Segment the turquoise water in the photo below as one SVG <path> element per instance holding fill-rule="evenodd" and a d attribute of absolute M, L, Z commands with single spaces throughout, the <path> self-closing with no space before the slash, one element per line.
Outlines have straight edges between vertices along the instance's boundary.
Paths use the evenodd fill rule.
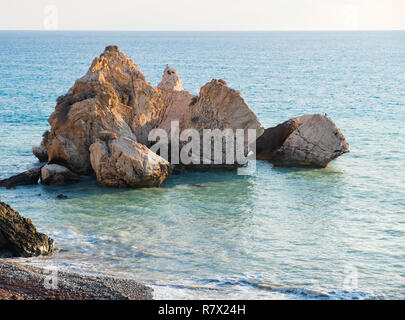
<path fill-rule="evenodd" d="M 0 189 L 2 199 L 33 220 L 38 229 L 54 237 L 58 251 L 52 258 L 29 259 L 27 263 L 83 272 L 115 274 L 144 281 L 155 289 L 155 298 L 343 299 L 405 298 L 405 111 L 405 32 L 227 32 L 209 33 L 187 32 L 0 32 L 0 179 L 38 165 L 30 147 L 39 143 L 58 96 L 64 94 L 87 70 L 93 58 L 101 53 L 106 45 L 115 44 L 136 62 L 151 83 L 157 86 L 166 63 L 178 69 L 185 89 L 197 94 L 200 87 L 213 78 L 224 78 L 231 87 L 241 91 L 248 105 L 256 112 L 264 127 L 273 126 L 292 117 L 304 114 L 326 113 L 335 120 L 350 144 L 350 151 L 322 170 L 273 168 L 271 164 L 258 161 L 256 173 L 250 176 L 239 176 L 233 172 L 194 173 L 172 176 L 160 188 L 129 190 L 105 188 L 86 178 L 79 184 L 63 187 L 28 186 L 10 190 Z M 59 193 L 69 195 L 67 200 L 55 200 Z M 191 188 L 188 184 L 202 184 L 204 188 Z"/>

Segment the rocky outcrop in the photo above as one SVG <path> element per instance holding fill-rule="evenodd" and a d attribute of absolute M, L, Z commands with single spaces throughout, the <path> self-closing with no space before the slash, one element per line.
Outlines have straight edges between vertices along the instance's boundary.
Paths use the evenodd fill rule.
<path fill-rule="evenodd" d="M 37 168 L 33 168 L 17 175 L 11 177 L 7 179 L 1 180 L 0 181 L 0 187 L 5 187 L 8 189 L 23 185 L 33 185 L 38 183 L 40 176 L 41 168 L 39 167 Z"/>
<path fill-rule="evenodd" d="M 33 154 L 37 157 L 40 162 L 47 162 L 48 160 L 48 153 L 46 147 L 47 140 L 49 135 L 49 131 L 45 131 L 43 135 L 41 136 L 43 137 L 41 142 L 40 146 L 36 147 L 33 147 L 32 150 Z"/>
<path fill-rule="evenodd" d="M 248 152 L 248 146 L 256 140 L 264 131 L 263 127 L 255 114 L 247 105 L 242 97 L 240 92 L 233 89 L 229 88 L 224 80 L 214 80 L 204 85 L 200 90 L 198 98 L 193 100 L 190 109 L 180 130 L 188 128 L 194 128 L 198 130 L 202 139 L 204 129 L 218 130 L 232 129 L 235 134 L 236 129 L 244 129 L 244 155 L 246 156 Z M 223 141 L 222 151 L 222 163 L 225 163 L 226 141 Z M 248 136 L 248 129 L 254 130 L 256 134 L 251 137 Z M 215 166 L 213 155 L 209 166 Z M 234 167 L 240 166 L 236 162 L 235 156 L 235 163 L 229 166 Z M 200 160 L 203 162 L 203 155 Z"/>
<path fill-rule="evenodd" d="M 47 185 L 60 185 L 60 186 L 72 183 L 78 182 L 80 178 L 79 174 L 74 173 L 67 168 L 60 165 L 54 164 L 49 164 L 41 167 L 41 183 Z"/>
<path fill-rule="evenodd" d="M 254 113 L 247 105 L 242 97 L 240 92 L 228 87 L 225 81 L 221 79 L 219 80 L 213 79 L 212 81 L 204 85 L 200 90 L 199 96 L 191 102 L 189 114 L 185 117 L 185 121 L 180 129 L 192 128 L 199 129 L 218 129 L 222 130 L 227 128 L 236 129 L 253 129 L 257 131 L 257 136 L 260 136 L 264 131 L 257 117 Z"/>
<path fill-rule="evenodd" d="M 0 254 L 3 256 L 16 256 L 29 257 L 43 255 L 48 255 L 52 253 L 54 248 L 54 241 L 46 235 L 38 232 L 33 224 L 31 220 L 23 217 L 9 206 L 1 201 L 0 204 Z"/>
<path fill-rule="evenodd" d="M 99 140 L 90 146 L 91 163 L 97 177 L 98 182 L 106 186 L 119 187 L 155 187 L 160 185 L 166 178 L 168 174 L 170 164 L 164 159 L 151 151 L 145 146 L 130 139 L 125 137 L 119 137 L 117 138 L 113 136 L 109 139 Z"/>
<path fill-rule="evenodd" d="M 163 73 L 161 82 L 159 83 L 158 88 L 160 89 L 178 91 L 183 91 L 183 87 L 181 78 L 178 75 L 178 74 L 177 70 L 168 66 L 166 66 Z"/>
<path fill-rule="evenodd" d="M 342 133 L 330 117 L 319 114 L 307 115 L 291 119 L 273 128 L 266 129 L 264 134 L 256 141 L 257 159 L 267 160 L 277 166 L 296 167 L 306 167 L 323 168 L 327 166 L 329 162 L 343 154 L 349 152 L 349 146 Z"/>
<path fill-rule="evenodd" d="M 183 172 L 186 168 L 197 169 L 204 168 L 234 169 L 242 165 L 240 160 L 248 154 L 250 146 L 257 140 L 257 158 L 269 161 L 278 166 L 325 167 L 331 160 L 348 151 L 348 146 L 342 134 L 330 118 L 320 115 L 304 116 L 292 119 L 274 128 L 264 130 L 254 112 L 249 108 L 239 92 L 227 86 L 226 81 L 213 79 L 201 88 L 197 97 L 183 89 L 183 83 L 176 70 L 168 66 L 164 70 L 161 82 L 155 89 L 145 78 L 138 66 L 115 46 L 108 46 L 100 56 L 94 59 L 91 66 L 85 75 L 77 80 L 65 95 L 58 98 L 56 107 L 48 121 L 51 126 L 50 132 L 44 134 L 43 141 L 38 149 L 33 150 L 40 160 L 47 158 L 49 164 L 41 169 L 41 181 L 45 184 L 63 184 L 78 181 L 79 175 L 95 173 L 99 182 L 105 185 L 123 187 L 147 187 L 160 185 L 170 172 Z M 166 160 L 150 150 L 154 142 L 148 140 L 152 129 L 158 129 L 169 136 L 169 153 Z M 185 146 L 189 147 L 183 155 L 189 162 L 175 162 Z M 243 149 L 237 151 L 241 144 L 236 135 L 242 131 Z M 179 133 L 172 133 L 174 123 L 178 123 Z M 196 129 L 187 136 L 180 136 L 188 129 Z M 175 148 L 174 139 L 178 139 L 180 134 L 179 149 Z M 199 146 L 189 144 L 197 136 Z M 206 150 L 206 141 L 211 141 L 211 150 Z M 207 130 L 213 132 L 215 137 L 206 137 Z M 228 157 L 230 152 L 229 143 L 234 150 L 233 156 Z M 196 155 L 191 153 L 197 146 L 200 152 Z M 223 152 L 214 152 L 218 144 Z M 157 153 L 166 154 L 153 148 Z"/>
<path fill-rule="evenodd" d="M 86 75 L 76 81 L 74 85 L 65 96 L 58 98 L 55 110 L 48 121 L 51 125 L 51 129 L 46 146 L 48 151 L 49 162 L 64 165 L 73 171 L 80 174 L 88 174 L 92 172 L 89 147 L 100 138 L 100 132 L 107 130 L 114 132 L 119 136 L 135 140 L 143 144 L 147 144 L 149 131 L 160 123 L 165 107 L 158 89 L 152 87 L 145 79 L 144 75 L 138 70 L 138 66 L 115 46 L 108 46 L 100 56 L 94 60 Z"/>
<path fill-rule="evenodd" d="M 100 56 L 94 60 L 86 75 L 76 81 L 73 87 L 63 96 L 58 98 L 55 110 L 49 119 L 51 129 L 45 140 L 49 163 L 58 164 L 66 167 L 77 174 L 90 174 L 94 171 L 90 158 L 90 146 L 102 139 L 103 132 L 110 132 L 119 137 L 128 139 L 150 147 L 153 143 L 147 140 L 150 132 L 154 128 L 164 129 L 170 136 L 171 121 L 180 121 L 180 130 L 192 128 L 197 129 L 202 137 L 202 129 L 256 129 L 258 137 L 263 131 L 260 122 L 244 101 L 239 92 L 227 87 L 224 80 L 214 80 L 202 87 L 198 98 L 183 89 L 182 82 L 176 70 L 168 66 L 164 70 L 162 80 L 157 88 L 153 88 L 133 62 L 115 46 L 108 46 Z"/>

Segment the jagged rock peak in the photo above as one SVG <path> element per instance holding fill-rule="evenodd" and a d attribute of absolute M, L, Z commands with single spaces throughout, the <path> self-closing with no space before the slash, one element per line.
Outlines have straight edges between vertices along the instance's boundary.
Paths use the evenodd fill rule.
<path fill-rule="evenodd" d="M 119 49 L 117 45 L 110 45 L 106 47 L 104 52 L 111 51 L 119 51 Z"/>
<path fill-rule="evenodd" d="M 225 80 L 221 79 L 212 79 L 211 82 L 214 85 L 218 85 L 227 86 L 227 82 Z"/>
<path fill-rule="evenodd" d="M 176 91 L 183 91 L 182 81 L 178 74 L 177 70 L 167 65 L 163 72 L 162 79 L 158 86 L 159 89 L 173 90 Z"/>
<path fill-rule="evenodd" d="M 81 79 L 86 81 L 96 76 L 97 81 L 100 72 L 104 74 L 104 77 L 108 77 L 109 73 L 114 76 L 120 74 L 125 78 L 131 77 L 128 79 L 134 80 L 130 78 L 145 80 L 144 74 L 140 72 L 137 65 L 125 54 L 119 50 L 118 46 L 114 45 L 111 45 L 106 47 L 104 51 L 100 56 L 95 58 L 92 63 L 86 75 L 83 77 Z"/>
<path fill-rule="evenodd" d="M 75 82 L 65 95 L 58 98 L 55 110 L 48 121 L 51 127 L 50 133 L 46 142 L 46 149 L 48 153 L 48 162 L 63 164 L 73 172 L 81 174 L 92 174 L 89 146 L 102 136 L 105 130 L 114 133 L 118 136 L 126 137 L 144 144 L 148 144 L 148 135 L 151 129 L 156 128 L 161 121 L 161 117 L 166 107 L 163 102 L 159 89 L 154 88 L 147 82 L 142 72 L 138 70 L 138 66 L 115 46 L 108 46 L 102 54 L 94 59 L 87 73 Z"/>

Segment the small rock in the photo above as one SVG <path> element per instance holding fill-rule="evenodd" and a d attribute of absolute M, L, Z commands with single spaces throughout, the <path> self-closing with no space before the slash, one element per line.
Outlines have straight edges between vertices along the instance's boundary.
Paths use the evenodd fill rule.
<path fill-rule="evenodd" d="M 67 168 L 60 165 L 54 164 L 49 164 L 42 167 L 41 172 L 41 183 L 47 185 L 66 185 L 66 184 L 78 182 L 80 178 L 76 173 L 74 173 Z"/>
<path fill-rule="evenodd" d="M 68 196 L 61 194 L 60 193 L 57 197 L 57 199 L 67 199 L 68 197 Z"/>
<path fill-rule="evenodd" d="M 47 150 L 46 145 L 48 139 L 49 133 L 49 131 L 45 131 L 42 136 L 43 138 L 41 143 L 40 146 L 36 147 L 33 147 L 32 150 L 33 154 L 37 157 L 40 162 L 47 162 L 48 160 L 48 154 Z"/>
<path fill-rule="evenodd" d="M 168 66 L 165 67 L 163 74 L 162 79 L 158 86 L 159 89 L 171 90 L 178 91 L 183 91 L 182 81 L 180 77 L 178 75 L 177 70 Z"/>
<path fill-rule="evenodd" d="M 0 187 L 2 186 L 7 188 L 8 189 L 15 188 L 16 186 L 37 184 L 40 177 L 41 168 L 37 167 L 39 168 L 33 168 L 17 175 L 11 177 L 7 179 L 1 180 L 0 181 Z"/>
<path fill-rule="evenodd" d="M 202 188 L 206 186 L 199 184 L 190 184 L 187 186 L 193 187 L 197 187 Z"/>
<path fill-rule="evenodd" d="M 100 140 L 90 146 L 90 156 L 91 164 L 96 174 L 98 182 L 103 185 L 119 187 L 155 187 L 160 185 L 168 176 L 170 164 L 164 159 L 147 148 L 147 147 L 128 138 L 121 137 L 117 139 L 111 140 L 107 143 Z"/>
<path fill-rule="evenodd" d="M 257 159 L 266 160 L 277 166 L 323 168 L 327 166 L 329 162 L 343 154 L 349 152 L 349 145 L 342 133 L 330 117 L 319 114 L 307 115 L 291 119 L 273 128 L 268 128 L 262 136 L 256 141 Z"/>

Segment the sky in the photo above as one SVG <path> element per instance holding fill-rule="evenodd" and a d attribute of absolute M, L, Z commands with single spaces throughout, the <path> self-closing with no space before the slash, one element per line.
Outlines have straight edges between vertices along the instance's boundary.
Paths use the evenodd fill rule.
<path fill-rule="evenodd" d="M 303 30 L 405 30 L 405 0 L 112 0 L 1 0 L 0 5 L 0 30 L 169 30 Z"/>

